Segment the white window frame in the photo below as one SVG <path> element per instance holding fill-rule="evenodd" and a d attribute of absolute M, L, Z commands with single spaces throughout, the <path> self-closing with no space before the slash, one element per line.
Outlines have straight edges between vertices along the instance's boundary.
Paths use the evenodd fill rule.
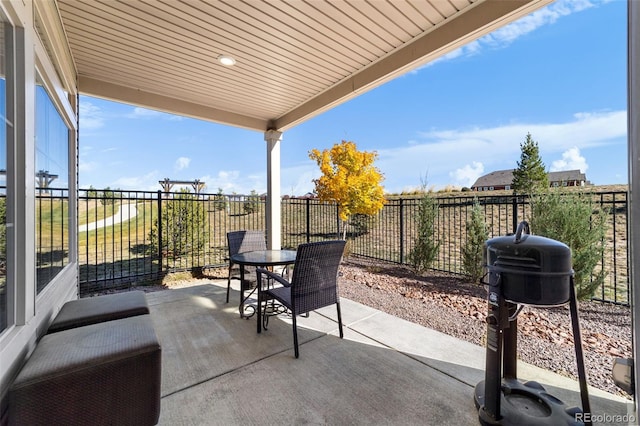
<path fill-rule="evenodd" d="M 8 286 L 13 292 L 11 299 L 14 320 L 0 336 L 0 394 L 6 394 L 7 387 L 47 327 L 49 322 L 65 302 L 78 297 L 77 211 L 77 100 L 76 75 L 63 34 L 55 2 L 26 0 L 17 2 L 0 0 L 0 8 L 13 28 L 13 42 L 7 54 L 13 73 L 12 81 L 7 83 L 13 90 L 7 106 L 7 115 L 13 113 L 12 132 L 7 141 L 8 152 L 7 177 L 8 194 L 7 207 L 7 258 Z M 35 274 L 36 258 L 35 225 L 35 102 L 36 74 L 38 72 L 44 85 L 69 130 L 69 209 L 72 213 L 69 222 L 69 262 L 40 294 L 36 294 Z M 39 27 L 44 37 L 37 31 Z M 38 25 L 34 24 L 38 16 Z"/>

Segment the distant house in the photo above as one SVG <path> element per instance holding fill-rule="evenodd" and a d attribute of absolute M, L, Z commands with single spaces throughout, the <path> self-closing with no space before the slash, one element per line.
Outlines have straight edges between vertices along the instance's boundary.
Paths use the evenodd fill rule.
<path fill-rule="evenodd" d="M 494 171 L 477 179 L 475 183 L 471 186 L 472 191 L 482 191 L 505 190 L 511 190 L 511 187 L 513 179 L 513 168 L 508 170 Z"/>
<path fill-rule="evenodd" d="M 580 170 L 570 170 L 564 171 L 552 172 L 548 173 L 549 182 L 551 187 L 578 186 L 583 186 L 591 184 L 587 180 L 585 174 L 580 172 Z"/>
<path fill-rule="evenodd" d="M 513 169 L 509 169 L 492 172 L 477 179 L 475 183 L 471 186 L 472 191 L 512 190 Z M 551 187 L 583 186 L 589 183 L 586 179 L 586 175 L 578 170 L 571 170 L 567 171 L 549 172 L 548 175 L 549 182 Z"/>

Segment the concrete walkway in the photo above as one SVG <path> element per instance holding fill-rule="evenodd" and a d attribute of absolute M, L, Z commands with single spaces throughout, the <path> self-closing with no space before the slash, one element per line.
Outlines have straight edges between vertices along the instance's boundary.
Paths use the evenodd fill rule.
<path fill-rule="evenodd" d="M 113 216 L 94 222 L 78 226 L 78 232 L 84 232 L 102 228 L 130 220 L 137 215 L 137 208 L 135 204 L 131 204 L 127 203 L 120 206 L 117 212 Z"/>
<path fill-rule="evenodd" d="M 284 316 L 271 319 L 267 330 L 257 335 L 255 319 L 240 319 L 235 303 L 225 304 L 226 281 L 147 294 L 151 313 L 163 349 L 162 406 L 160 425 L 286 425 L 290 424 L 367 425 L 476 425 L 478 418 L 473 398 L 475 385 L 484 378 L 485 349 L 345 299 L 341 299 L 345 327 L 345 339 L 338 338 L 335 307 L 325 308 L 299 320 L 300 358 L 294 359 L 291 326 Z M 550 394 L 562 400 L 569 406 L 581 406 L 578 382 L 523 363 L 518 366 L 519 379 L 541 382 Z M 631 401 L 591 388 L 590 399 L 593 413 L 602 415 L 603 421 L 594 424 L 628 424 L 620 421 L 633 410 Z M 237 293 L 230 300 L 238 300 Z"/>

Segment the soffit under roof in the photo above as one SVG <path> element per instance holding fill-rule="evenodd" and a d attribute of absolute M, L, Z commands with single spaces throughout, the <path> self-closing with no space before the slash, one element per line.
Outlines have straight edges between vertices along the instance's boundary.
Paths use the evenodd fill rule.
<path fill-rule="evenodd" d="M 547 4 L 551 0 L 458 0 L 354 1 L 160 0 L 57 0 L 57 6 L 69 47 L 80 93 L 178 114 L 261 131 L 272 129 L 284 130 L 440 56 Z M 231 56 L 237 61 L 233 67 L 224 67 L 215 60 L 222 54 Z"/>

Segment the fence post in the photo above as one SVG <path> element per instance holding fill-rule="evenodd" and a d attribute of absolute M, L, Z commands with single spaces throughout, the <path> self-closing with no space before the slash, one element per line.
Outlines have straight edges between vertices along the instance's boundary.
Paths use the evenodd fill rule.
<path fill-rule="evenodd" d="M 163 245 L 162 236 L 162 222 L 161 218 L 162 210 L 162 190 L 157 190 L 158 198 L 157 202 L 158 216 L 157 220 L 158 225 L 157 230 L 158 228 L 158 247 L 159 267 L 161 274 L 163 270 L 163 253 L 162 249 Z"/>
<path fill-rule="evenodd" d="M 309 243 L 310 241 L 310 199 L 306 197 L 306 242 Z"/>
<path fill-rule="evenodd" d="M 340 224 L 341 222 L 340 217 L 340 213 L 339 204 L 336 203 L 336 219 L 337 231 L 337 239 L 340 239 Z M 346 233 L 345 235 L 345 240 L 346 238 Z M 346 223 L 345 226 L 346 228 Z"/>
<path fill-rule="evenodd" d="M 403 211 L 404 213 L 404 205 L 403 200 L 401 197 L 399 200 L 399 218 L 400 240 L 400 245 L 399 249 L 400 253 L 399 260 L 400 264 L 404 264 L 404 219 L 403 221 L 404 216 Z"/>
<path fill-rule="evenodd" d="M 512 232 L 515 234 L 517 229 L 518 223 L 517 201 L 518 197 L 517 195 L 513 195 L 512 202 L 512 228 L 513 228 Z"/>

